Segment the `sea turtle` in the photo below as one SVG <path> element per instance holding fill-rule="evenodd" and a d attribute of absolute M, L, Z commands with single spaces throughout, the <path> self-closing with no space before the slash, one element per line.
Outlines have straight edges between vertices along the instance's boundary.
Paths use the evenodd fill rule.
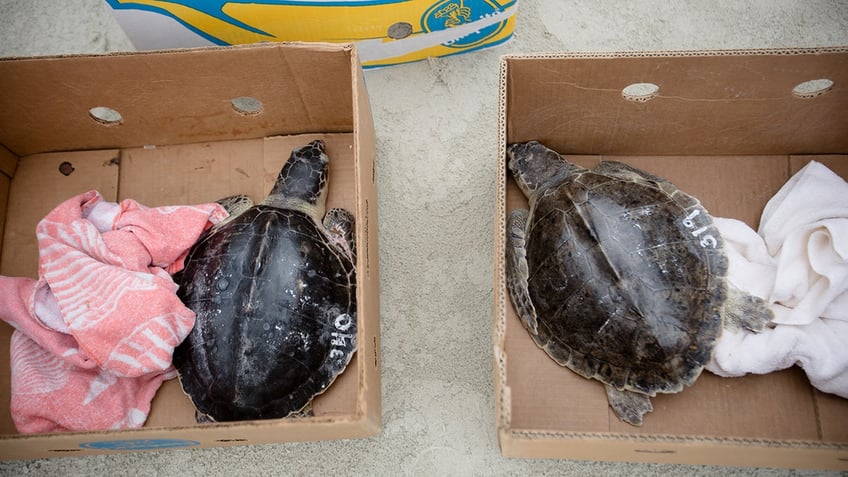
<path fill-rule="evenodd" d="M 726 279 L 728 264 L 722 239 L 709 214 L 695 198 L 677 189 L 671 182 L 616 161 L 602 162 L 592 171 L 566 161 L 561 155 L 536 141 L 508 146 L 508 168 L 529 201 L 530 210 L 514 209 L 508 216 L 506 254 L 507 285 L 519 318 L 534 340 L 553 360 L 587 378 L 593 378 L 605 384 L 609 404 L 621 420 L 639 426 L 645 413 L 653 409 L 649 398 L 659 393 L 676 393 L 695 381 L 712 355 L 714 345 L 724 327 L 742 327 L 759 332 L 773 316 L 763 300 L 733 289 Z"/>
<path fill-rule="evenodd" d="M 286 417 L 304 408 L 314 396 L 324 391 L 346 367 L 356 349 L 356 288 L 353 216 L 343 209 L 332 209 L 324 215 L 328 178 L 328 159 L 323 141 L 317 140 L 293 151 L 281 170 L 274 187 L 262 203 L 234 212 L 229 220 L 214 227 L 195 244 L 187 255 L 184 270 L 175 278 L 179 286 L 178 295 L 196 314 L 196 324 L 185 341 L 176 349 L 173 358 L 183 389 L 197 408 L 199 420 L 227 421 Z M 231 205 L 245 202 L 238 197 L 225 201 Z"/>

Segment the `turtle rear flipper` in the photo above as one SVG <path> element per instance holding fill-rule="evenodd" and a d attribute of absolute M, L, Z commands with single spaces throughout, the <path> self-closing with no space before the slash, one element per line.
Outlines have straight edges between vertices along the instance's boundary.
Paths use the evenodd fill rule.
<path fill-rule="evenodd" d="M 309 401 L 302 409 L 293 412 L 286 417 L 288 418 L 307 418 L 315 416 L 313 408 L 312 401 Z"/>
<path fill-rule="evenodd" d="M 727 293 L 728 297 L 724 305 L 724 327 L 731 330 L 745 329 L 754 332 L 761 332 L 773 320 L 774 316 L 773 312 L 764 300 L 760 298 L 743 292 L 728 285 Z"/>
<path fill-rule="evenodd" d="M 641 426 L 643 423 L 643 415 L 653 410 L 649 395 L 623 390 L 619 390 L 609 384 L 605 384 L 605 387 L 609 404 L 618 417 L 618 418 L 627 423 L 636 426 Z"/>
<path fill-rule="evenodd" d="M 526 254 L 525 242 L 526 224 L 530 213 L 525 209 L 516 209 L 510 213 L 507 224 L 506 251 L 506 269 L 507 285 L 514 305 L 525 327 L 535 339 L 538 335 L 538 326 L 535 308 L 530 298 L 528 286 L 529 271 Z"/>
<path fill-rule="evenodd" d="M 198 424 L 211 424 L 216 422 L 214 418 L 196 409 L 195 412 L 195 419 Z"/>

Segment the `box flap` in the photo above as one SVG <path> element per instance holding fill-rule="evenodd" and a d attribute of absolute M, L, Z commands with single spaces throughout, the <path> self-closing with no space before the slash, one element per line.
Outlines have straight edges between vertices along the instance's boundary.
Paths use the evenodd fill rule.
<path fill-rule="evenodd" d="M 0 171 L 10 177 L 14 176 L 18 158 L 7 149 L 0 145 Z"/>
<path fill-rule="evenodd" d="M 571 154 L 623 154 L 730 155 L 828 153 L 848 152 L 848 139 L 842 119 L 848 107 L 848 49 L 836 48 L 823 50 L 697 52 L 615 53 L 505 57 L 509 66 L 506 76 L 507 143 L 536 139 L 561 152 Z M 831 81 L 831 87 L 817 97 L 814 93 L 794 94 L 792 90 L 805 82 L 822 79 Z M 656 93 L 624 99 L 624 88 L 635 84 L 652 84 L 660 87 Z"/>
<path fill-rule="evenodd" d="M 189 49 L 155 53 L 0 60 L 0 142 L 19 156 L 40 152 L 191 143 L 261 137 L 308 132 L 353 132 L 351 69 L 352 45 L 275 44 L 242 47 Z M 247 106 L 233 106 L 232 99 L 247 98 Z M 120 119 L 108 110 L 102 115 L 90 108 L 109 108 L 120 115 Z M 110 87 L 83 87 L 102 83 L 105 76 Z"/>

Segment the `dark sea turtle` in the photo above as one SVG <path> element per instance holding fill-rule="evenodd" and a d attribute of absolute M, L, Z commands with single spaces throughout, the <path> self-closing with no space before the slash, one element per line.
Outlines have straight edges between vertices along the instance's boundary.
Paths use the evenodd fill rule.
<path fill-rule="evenodd" d="M 356 289 L 353 215 L 342 209 L 332 209 L 324 214 L 328 175 L 328 158 L 320 139 L 293 151 L 279 174 L 276 184 L 262 203 L 234 212 L 229 219 L 210 230 L 190 249 L 183 271 L 175 278 L 179 286 L 178 296 L 197 314 L 196 323 L 188 338 L 175 350 L 174 361 L 183 388 L 198 409 L 198 415 L 216 421 L 281 418 L 301 410 L 329 386 L 346 367 L 356 349 Z"/>
<path fill-rule="evenodd" d="M 700 202 L 665 180 L 619 162 L 602 162 L 592 171 L 568 162 L 556 152 L 535 141 L 508 147 L 508 168 L 529 201 L 529 210 L 514 210 L 508 217 L 506 257 L 507 285 L 519 317 L 534 340 L 553 360 L 581 375 L 604 382 L 610 406 L 622 421 L 641 426 L 643 415 L 653 409 L 649 398 L 659 393 L 676 393 L 695 381 L 711 357 L 715 343 L 725 326 L 761 330 L 773 315 L 762 300 L 733 289 L 726 280 L 727 260 L 719 231 Z"/>

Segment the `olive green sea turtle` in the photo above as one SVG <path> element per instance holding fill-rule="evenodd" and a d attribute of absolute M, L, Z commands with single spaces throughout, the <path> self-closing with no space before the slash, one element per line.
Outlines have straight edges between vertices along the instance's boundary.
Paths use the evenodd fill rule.
<path fill-rule="evenodd" d="M 536 141 L 508 146 L 508 168 L 529 201 L 529 210 L 515 210 L 508 216 L 506 258 L 507 286 L 519 317 L 537 345 L 559 364 L 605 384 L 609 404 L 622 421 L 641 426 L 644 413 L 652 410 L 650 398 L 658 393 L 676 393 L 696 380 L 711 357 L 715 343 L 724 327 L 742 327 L 760 331 L 773 316 L 764 301 L 732 288 L 726 278 L 728 262 L 721 237 L 710 216 L 697 200 L 665 180 L 619 162 L 601 162 L 593 171 L 578 166 Z"/>
<path fill-rule="evenodd" d="M 324 392 L 348 364 L 356 349 L 356 284 L 353 215 L 341 209 L 332 209 L 324 215 L 328 176 L 328 158 L 321 140 L 294 150 L 280 172 L 276 184 L 262 203 L 234 212 L 230 219 L 214 227 L 193 246 L 187 257 L 184 270 L 176 277 L 179 298 L 197 314 L 196 324 L 186 340 L 175 350 L 174 360 L 184 391 L 190 396 L 201 417 L 222 421 L 286 417 L 303 409 L 315 395 Z M 238 198 L 226 201 L 232 205 L 241 202 Z"/>

